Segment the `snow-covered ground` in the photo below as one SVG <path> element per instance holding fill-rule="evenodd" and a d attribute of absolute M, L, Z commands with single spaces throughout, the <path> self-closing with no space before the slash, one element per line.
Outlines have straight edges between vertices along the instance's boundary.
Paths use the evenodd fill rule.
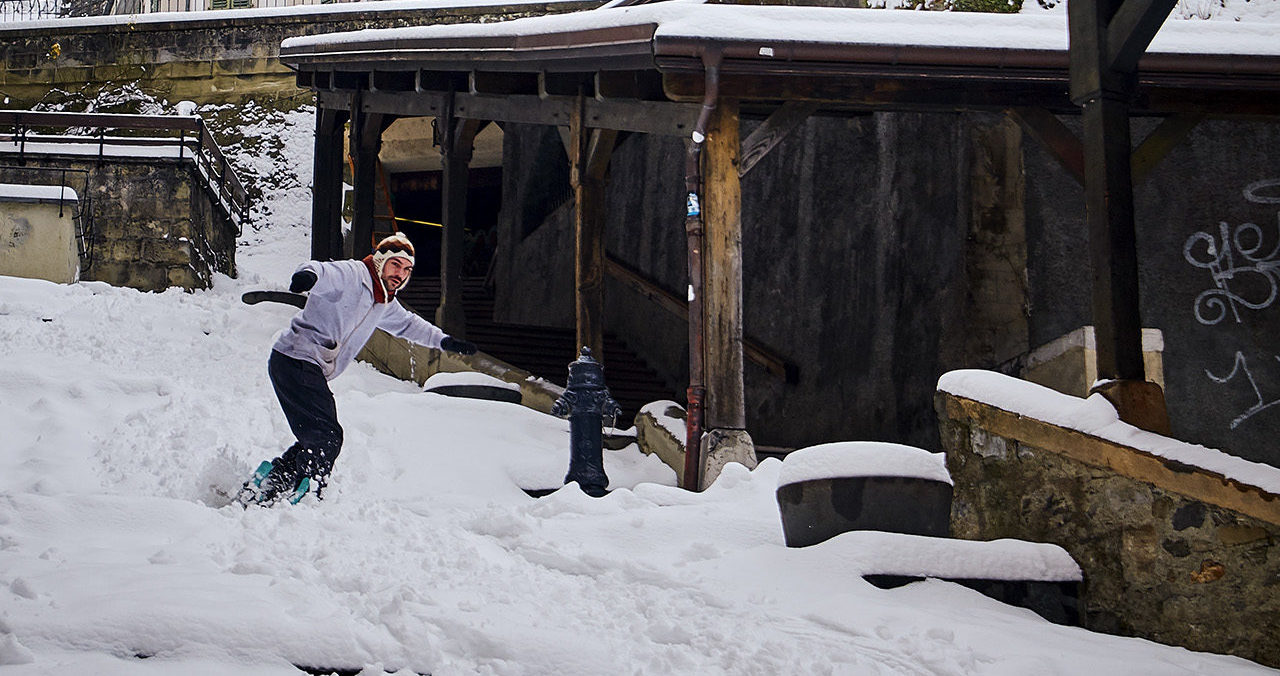
<path fill-rule="evenodd" d="M 239 303 L 244 289 L 281 286 L 308 250 L 305 209 L 294 208 L 298 189 L 269 193 L 258 226 L 241 241 L 239 278 L 219 277 L 211 291 L 144 293 L 94 283 L 64 285 L 0 276 L 0 636 L 0 670 L 7 674 L 297 674 L 291 664 L 364 669 L 364 673 L 503 674 L 1226 674 L 1270 672 L 1250 662 L 1059 626 L 951 583 L 932 580 L 893 590 L 877 590 L 858 576 L 869 566 L 909 555 L 903 540 L 849 534 L 804 550 L 785 548 L 774 494 L 783 464 L 769 459 L 753 472 L 732 464 L 710 490 L 698 495 L 675 489 L 672 471 L 634 448 L 606 453 L 614 492 L 595 500 L 570 487 L 536 500 L 520 489 L 558 484 L 568 464 L 567 422 L 510 404 L 440 397 L 357 364 L 333 383 L 347 439 L 326 500 L 273 509 L 221 507 L 213 487 L 232 488 L 261 460 L 273 456 L 291 441 L 264 372 L 272 337 L 290 318 L 291 307 Z"/>

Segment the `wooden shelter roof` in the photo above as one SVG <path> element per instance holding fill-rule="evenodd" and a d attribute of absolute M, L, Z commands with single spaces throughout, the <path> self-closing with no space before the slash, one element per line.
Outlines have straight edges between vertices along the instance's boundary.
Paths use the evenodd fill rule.
<path fill-rule="evenodd" d="M 293 38 L 282 44 L 281 60 L 299 73 L 299 85 L 322 92 L 362 91 L 390 95 L 454 91 L 470 95 L 537 96 L 544 100 L 577 93 L 581 85 L 594 100 L 701 101 L 705 59 L 719 59 L 720 95 L 740 99 L 748 111 L 753 102 L 812 101 L 827 109 L 967 110 L 1033 106 L 1067 114 L 1079 111 L 1068 99 L 1068 35 L 1065 15 L 1045 16 L 890 11 L 843 8 L 723 5 L 670 2 L 633 7 L 601 9 L 488 24 L 439 25 Z M 1212 115 L 1280 114 L 1280 44 L 1265 24 L 1234 24 L 1226 22 L 1168 21 L 1140 62 L 1135 114 L 1165 115 L 1188 112 Z"/>

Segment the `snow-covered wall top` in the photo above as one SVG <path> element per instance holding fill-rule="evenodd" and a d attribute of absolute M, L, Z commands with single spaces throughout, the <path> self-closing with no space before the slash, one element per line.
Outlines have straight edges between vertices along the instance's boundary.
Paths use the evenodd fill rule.
<path fill-rule="evenodd" d="M 138 26 L 176 22 L 224 22 L 228 20 L 251 21 L 284 17 L 298 17 L 363 13 L 374 11 L 382 12 L 464 8 L 469 7 L 494 7 L 529 4 L 551 4 L 577 1 L 575 0 L 380 0 L 376 3 L 364 2 L 346 2 L 318 5 L 298 5 L 285 7 L 253 8 L 191 12 L 164 12 L 24 21 L 0 22 L 0 31 L 26 31 L 50 27 L 67 28 L 119 25 Z"/>
<path fill-rule="evenodd" d="M 65 186 L 8 184 L 0 183 L 0 200 L 23 201 L 57 201 L 76 202 L 79 198 L 74 190 Z"/>
<path fill-rule="evenodd" d="M 1101 394 L 1095 394 L 1086 399 L 1060 393 L 1040 385 L 998 373 L 981 370 L 959 370 L 944 374 L 938 381 L 938 390 L 991 405 L 1027 417 L 1101 438 L 1164 458 L 1219 474 L 1228 479 L 1259 488 L 1271 494 L 1280 495 L 1280 468 L 1239 458 L 1215 449 L 1188 443 L 1142 430 L 1120 420 L 1113 406 Z"/>
<path fill-rule="evenodd" d="M 805 481 L 834 478 L 867 477 L 875 476 L 919 478 L 953 484 L 945 465 L 945 455 L 901 444 L 863 441 L 827 443 L 796 450 L 786 456 L 778 481 L 778 487 Z"/>
<path fill-rule="evenodd" d="M 999 14 L 956 12 L 916 12 L 849 8 L 727 5 L 703 5 L 697 0 L 674 0 L 652 5 L 604 9 L 486 24 L 457 24 L 369 30 L 292 38 L 281 43 L 284 50 L 372 41 L 543 35 L 650 23 L 656 26 L 654 38 L 695 38 L 732 41 L 759 41 L 764 56 L 768 56 L 769 45 L 792 42 L 817 42 L 839 45 L 886 45 L 1066 51 L 1068 43 L 1066 14 Z M 1172 53 L 1280 55 L 1274 24 L 1219 21 L 1166 21 L 1147 51 Z"/>

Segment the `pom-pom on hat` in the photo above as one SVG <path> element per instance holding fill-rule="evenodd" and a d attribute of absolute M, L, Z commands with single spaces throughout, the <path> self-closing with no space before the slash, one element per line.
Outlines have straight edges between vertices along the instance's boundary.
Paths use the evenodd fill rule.
<path fill-rule="evenodd" d="M 415 252 L 413 245 L 404 233 L 397 232 L 380 241 L 372 255 L 377 274 L 381 277 L 384 264 L 388 259 L 396 257 L 403 258 L 413 265 Z"/>

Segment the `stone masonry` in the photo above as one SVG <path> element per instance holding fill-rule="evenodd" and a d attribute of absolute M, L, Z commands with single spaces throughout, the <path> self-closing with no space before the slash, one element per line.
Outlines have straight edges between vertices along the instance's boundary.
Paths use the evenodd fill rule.
<path fill-rule="evenodd" d="M 200 183 L 194 163 L 189 159 L 111 158 L 101 162 L 74 157 L 45 156 L 38 158 L 27 156 L 27 166 L 70 167 L 89 170 L 88 186 L 71 186 L 80 193 L 82 203 L 92 215 L 92 259 L 88 267 L 82 263 L 81 279 L 98 281 L 156 292 L 175 285 L 187 289 L 209 288 L 215 272 L 234 276 L 235 228 Z M 0 169 L 0 182 L 20 183 L 30 179 L 30 174 L 19 169 Z"/>
<path fill-rule="evenodd" d="M 1083 626 L 1092 630 L 1140 637 L 1201 651 L 1232 654 L 1280 668 L 1280 496 L 1105 440 L 1024 417 L 982 403 L 940 392 L 935 399 L 949 470 L 956 484 L 951 527 L 956 537 L 979 540 L 1012 538 L 1055 543 L 1065 548 L 1083 568 L 1085 580 L 1081 606 Z"/>

